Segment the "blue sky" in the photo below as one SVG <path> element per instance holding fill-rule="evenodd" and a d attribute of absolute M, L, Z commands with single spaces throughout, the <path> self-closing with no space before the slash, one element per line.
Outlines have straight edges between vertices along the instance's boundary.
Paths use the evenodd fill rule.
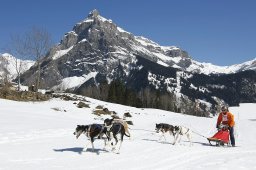
<path fill-rule="evenodd" d="M 58 43 L 66 32 L 71 31 L 74 25 L 87 17 L 88 13 L 94 9 L 98 9 L 101 15 L 106 18 L 111 20 L 123 29 L 136 35 L 141 35 L 154 41 L 161 45 L 175 45 L 187 51 L 192 58 L 200 62 L 209 62 L 218 65 L 229 65 L 241 63 L 256 58 L 256 1 L 252 0 L 156 0 L 82 0 L 78 1 L 70 0 L 1 0 L 0 17 L 0 53 L 5 53 L 4 49 L 10 41 L 10 35 L 15 34 L 24 33 L 34 26 L 41 27 L 47 30 L 52 36 L 54 43 Z"/>

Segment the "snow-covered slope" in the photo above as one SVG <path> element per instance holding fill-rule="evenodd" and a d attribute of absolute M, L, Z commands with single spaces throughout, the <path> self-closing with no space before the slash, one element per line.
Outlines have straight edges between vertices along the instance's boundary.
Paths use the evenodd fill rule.
<path fill-rule="evenodd" d="M 201 63 L 197 61 L 193 60 L 191 65 L 187 68 L 187 71 L 192 72 L 194 72 L 198 70 L 199 73 L 210 74 L 220 74 L 218 73 L 224 74 L 228 74 L 235 73 L 247 70 L 256 70 L 256 57 L 255 59 L 239 64 L 237 64 L 229 66 L 218 66 L 211 63 Z"/>
<path fill-rule="evenodd" d="M 56 170 L 77 170 L 81 169 L 94 170 L 98 169 L 115 170 L 164 170 L 177 169 L 182 170 L 207 169 L 211 170 L 222 169 L 256 169 L 256 142 L 255 138 L 256 134 L 255 126 L 256 114 L 256 104 L 243 104 L 239 107 L 233 107 L 229 110 L 235 115 L 236 125 L 236 141 L 237 147 L 221 147 L 209 146 L 206 138 L 193 133 L 193 146 L 190 147 L 186 138 L 183 138 L 180 144 L 175 145 L 171 145 L 172 139 L 168 134 L 166 137 L 167 141 L 158 141 L 160 134 L 155 133 L 154 129 L 156 123 L 164 122 L 175 125 L 183 125 L 189 127 L 195 132 L 208 137 L 212 136 L 215 132 L 216 117 L 210 118 L 195 117 L 154 109 L 139 109 L 95 100 L 90 98 L 86 98 L 90 107 L 81 109 L 77 108 L 73 101 L 63 101 L 59 99 L 53 99 L 49 101 L 37 103 L 33 102 L 19 102 L 0 99 L 0 122 L 1 126 L 0 131 L 0 169 L 7 170 L 41 170 L 45 169 Z M 104 118 L 91 114 L 97 105 L 102 105 L 112 111 L 116 111 L 120 115 L 129 111 L 132 115 L 133 126 L 130 126 L 130 131 L 132 135 L 131 141 L 126 136 L 119 154 L 104 150 L 104 141 L 96 139 L 95 144 L 95 152 L 93 152 L 89 144 L 87 152 L 82 150 L 88 141 L 84 134 L 77 140 L 73 134 L 74 130 L 77 124 L 102 123 Z"/>
<path fill-rule="evenodd" d="M 7 70 L 9 78 L 12 79 L 16 78 L 17 74 L 16 67 L 16 58 L 13 56 L 7 53 L 3 53 L 5 54 L 0 54 L 0 75 L 3 75 Z M 22 62 L 21 67 L 21 74 L 28 70 L 35 62 L 30 60 L 23 60 L 17 59 L 17 63 L 18 63 Z"/>

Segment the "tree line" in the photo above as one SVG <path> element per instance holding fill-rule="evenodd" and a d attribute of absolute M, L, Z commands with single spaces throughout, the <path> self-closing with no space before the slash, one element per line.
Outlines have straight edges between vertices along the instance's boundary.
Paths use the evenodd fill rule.
<path fill-rule="evenodd" d="M 210 114 L 206 110 L 202 110 L 203 106 L 197 106 L 195 101 L 191 100 L 185 96 L 178 97 L 173 93 L 166 92 L 154 89 L 149 86 L 138 91 L 132 89 L 127 87 L 123 81 L 119 80 L 113 80 L 110 84 L 103 82 L 97 86 L 91 85 L 84 87 L 78 91 L 76 93 L 97 99 L 110 102 L 112 103 L 116 103 L 135 107 L 140 108 L 153 108 L 166 110 L 181 113 L 192 115 L 201 116 L 207 116 Z"/>

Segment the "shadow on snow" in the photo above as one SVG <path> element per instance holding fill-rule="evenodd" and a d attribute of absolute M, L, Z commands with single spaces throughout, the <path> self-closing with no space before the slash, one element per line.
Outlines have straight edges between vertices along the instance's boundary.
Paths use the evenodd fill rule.
<path fill-rule="evenodd" d="M 91 148 L 87 148 L 87 150 L 85 151 L 84 148 L 80 147 L 72 147 L 74 148 L 70 148 L 56 149 L 52 149 L 56 152 L 74 152 L 80 154 L 84 153 L 83 152 L 90 152 L 98 154 L 101 152 L 107 152 L 106 150 L 102 149 L 94 149 L 94 150 Z"/>

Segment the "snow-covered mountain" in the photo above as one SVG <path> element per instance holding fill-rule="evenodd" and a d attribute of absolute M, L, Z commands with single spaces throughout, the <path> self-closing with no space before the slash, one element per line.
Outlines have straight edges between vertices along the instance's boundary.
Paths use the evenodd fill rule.
<path fill-rule="evenodd" d="M 228 74 L 235 73 L 248 70 L 256 70 L 256 57 L 255 59 L 239 64 L 237 64 L 229 66 L 220 66 L 214 65 L 210 63 L 201 63 L 197 61 L 193 60 L 192 63 L 186 70 L 190 72 L 194 72 L 206 74 Z"/>
<path fill-rule="evenodd" d="M 71 32 L 66 33 L 60 43 L 50 51 L 50 53 L 45 60 L 45 66 L 53 65 L 57 63 L 63 65 L 56 68 L 57 67 L 44 68 L 45 73 L 52 71 L 56 72 L 53 77 L 59 82 L 51 82 L 48 86 L 59 85 L 61 80 L 66 84 L 66 88 L 72 88 L 73 85 L 69 86 L 66 82 L 69 82 L 72 78 L 81 77 L 79 85 L 97 74 L 90 74 L 96 71 L 97 72 L 104 72 L 109 80 L 112 80 L 115 76 L 112 71 L 116 68 L 119 63 L 123 66 L 125 74 L 129 75 L 136 65 L 137 60 L 136 55 L 140 56 L 165 67 L 169 67 L 176 68 L 182 71 L 207 74 L 216 73 L 235 73 L 244 70 L 256 69 L 255 68 L 256 59 L 242 64 L 229 66 L 218 66 L 208 63 L 201 63 L 192 59 L 187 52 L 176 46 L 162 46 L 148 39 L 141 36 L 135 36 L 131 33 L 119 27 L 112 21 L 100 16 L 98 10 L 93 10 L 86 19 L 76 24 Z"/>
<path fill-rule="evenodd" d="M 20 70 L 21 74 L 28 70 L 35 62 L 31 60 L 23 60 L 17 59 L 13 56 L 11 54 L 5 53 L 4 54 L 0 54 L 0 77 L 3 77 L 5 73 L 6 74 L 7 74 L 9 79 L 11 80 L 16 78 L 17 74 L 16 67 L 16 63 L 20 64 L 19 63 L 21 62 Z M 18 66 L 17 68 L 19 68 Z"/>
<path fill-rule="evenodd" d="M 202 63 L 194 60 L 189 56 L 187 52 L 180 48 L 175 46 L 162 46 L 153 41 L 141 36 L 135 36 L 131 33 L 126 31 L 118 26 L 111 20 L 105 19 L 104 17 L 100 16 L 98 10 L 93 10 L 86 19 L 76 24 L 72 31 L 67 33 L 61 42 L 57 47 L 57 50 L 52 53 L 55 53 L 51 56 L 54 60 L 62 57 L 69 53 L 79 43 L 85 44 L 89 43 L 91 46 L 100 47 L 104 47 L 104 52 L 105 57 L 109 56 L 116 60 L 122 60 L 130 58 L 133 58 L 134 60 L 131 59 L 129 60 L 135 62 L 134 55 L 139 55 L 143 56 L 148 59 L 161 65 L 167 67 L 172 67 L 177 68 L 183 71 L 193 72 L 206 74 L 217 73 L 224 73 L 228 74 L 246 70 L 256 70 L 256 59 L 240 64 L 229 66 L 219 66 L 209 63 Z M 91 42 L 96 40 L 103 42 Z M 131 70 L 127 69 L 126 71 L 128 72 Z"/>
<path fill-rule="evenodd" d="M 58 45 L 52 48 L 41 64 L 41 87 L 62 91 L 67 90 L 105 100 L 109 99 L 109 87 L 104 84 L 109 84 L 115 80 L 120 80 L 125 84 L 126 88 L 132 89 L 140 100 L 143 106 L 154 107 L 159 107 L 156 101 L 161 101 L 160 103 L 164 105 L 165 109 L 169 109 L 179 111 L 182 104 L 187 108 L 180 112 L 191 114 L 190 109 L 199 107 L 206 113 L 213 109 L 220 103 L 225 102 L 234 105 L 238 104 L 240 100 L 247 101 L 256 101 L 256 90 L 254 84 L 256 80 L 255 76 L 250 78 L 250 71 L 255 70 L 255 59 L 249 62 L 243 64 L 226 67 L 215 66 L 208 63 L 201 63 L 193 60 L 187 52 L 176 46 L 162 46 L 144 37 L 134 35 L 117 26 L 113 21 L 100 16 L 98 10 L 93 10 L 86 19 L 76 24 L 70 32 L 66 33 Z M 37 75 L 37 67 L 33 67 L 28 71 L 21 77 L 27 85 L 35 82 Z M 231 85 L 221 79 L 226 75 L 220 76 L 224 73 L 233 73 L 236 75 L 231 78 Z M 239 73 L 243 70 L 248 71 L 244 80 Z M 154 96 L 147 95 L 149 89 L 154 90 Z M 227 92 L 232 92 L 231 97 L 224 95 Z M 213 78 L 209 73 L 216 73 Z M 166 98 L 165 93 L 171 94 Z"/>

